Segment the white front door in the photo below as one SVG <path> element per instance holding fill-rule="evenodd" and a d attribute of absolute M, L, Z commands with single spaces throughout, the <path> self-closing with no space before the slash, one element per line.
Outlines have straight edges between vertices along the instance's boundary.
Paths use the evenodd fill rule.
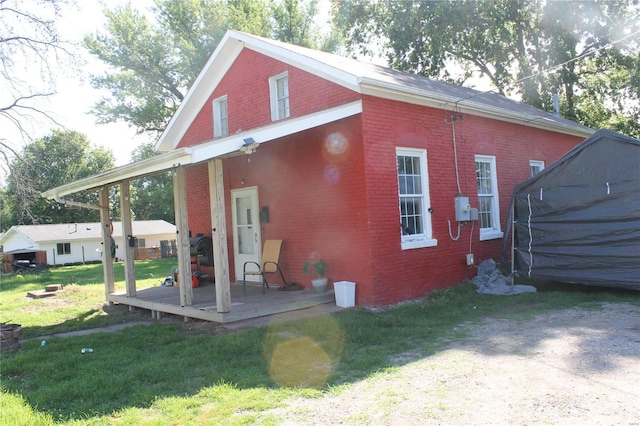
<path fill-rule="evenodd" d="M 259 217 L 258 187 L 251 187 L 231 191 L 232 204 L 233 236 L 236 280 L 243 280 L 243 269 L 245 262 L 253 262 L 260 263 L 261 255 L 261 241 Z M 248 276 L 246 280 L 259 281 L 260 276 Z M 256 270 L 257 266 L 253 265 L 253 270 Z"/>

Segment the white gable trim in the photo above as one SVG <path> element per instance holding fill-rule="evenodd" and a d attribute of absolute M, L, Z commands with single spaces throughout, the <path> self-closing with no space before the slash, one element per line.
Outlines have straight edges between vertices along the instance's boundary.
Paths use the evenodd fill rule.
<path fill-rule="evenodd" d="M 537 115 L 524 115 L 520 113 L 511 113 L 503 108 L 494 107 L 469 100 L 462 100 L 458 97 L 454 97 L 445 95 L 427 94 L 422 91 L 408 88 L 401 85 L 386 84 L 373 80 L 364 78 L 362 84 L 362 94 L 374 97 L 440 109 L 454 110 L 458 112 L 542 129 L 549 130 L 581 137 L 587 137 L 596 131 L 588 128 L 582 129 L 550 120 L 542 111 Z"/>

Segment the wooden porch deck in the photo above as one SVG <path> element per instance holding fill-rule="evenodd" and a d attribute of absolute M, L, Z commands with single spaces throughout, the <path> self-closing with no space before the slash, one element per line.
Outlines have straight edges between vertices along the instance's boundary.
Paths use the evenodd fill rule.
<path fill-rule="evenodd" d="M 216 308 L 215 286 L 211 283 L 193 289 L 193 306 L 180 306 L 179 287 L 164 287 L 160 286 L 138 289 L 135 297 L 128 297 L 124 291 L 115 292 L 108 295 L 107 301 L 150 310 L 153 318 L 160 318 L 161 314 L 165 313 L 220 323 L 226 323 L 276 314 L 307 308 L 328 303 L 335 303 L 334 291 L 329 289 L 326 293 L 316 294 L 312 290 L 282 291 L 276 286 L 272 286 L 263 293 L 261 287 L 258 283 L 247 283 L 247 295 L 243 294 L 242 282 L 231 283 L 231 311 L 227 313 L 217 313 Z"/>

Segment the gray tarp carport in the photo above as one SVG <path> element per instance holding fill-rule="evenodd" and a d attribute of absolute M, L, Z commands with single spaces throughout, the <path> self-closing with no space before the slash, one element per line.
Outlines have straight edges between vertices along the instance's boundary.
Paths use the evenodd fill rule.
<path fill-rule="evenodd" d="M 516 186 L 512 198 L 507 228 L 513 225 L 512 244 L 512 272 L 521 277 L 548 279 L 563 282 L 640 290 L 640 141 L 609 130 L 600 130 L 534 177 Z M 509 235 L 506 231 L 503 247 L 507 247 Z"/>

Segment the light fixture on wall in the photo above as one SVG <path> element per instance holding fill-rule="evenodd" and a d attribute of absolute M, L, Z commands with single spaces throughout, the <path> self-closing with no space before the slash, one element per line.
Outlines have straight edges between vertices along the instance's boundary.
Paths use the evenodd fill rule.
<path fill-rule="evenodd" d="M 240 151 L 246 154 L 250 154 L 255 153 L 257 149 L 259 144 L 251 137 L 243 139 L 244 144 L 240 147 Z"/>

